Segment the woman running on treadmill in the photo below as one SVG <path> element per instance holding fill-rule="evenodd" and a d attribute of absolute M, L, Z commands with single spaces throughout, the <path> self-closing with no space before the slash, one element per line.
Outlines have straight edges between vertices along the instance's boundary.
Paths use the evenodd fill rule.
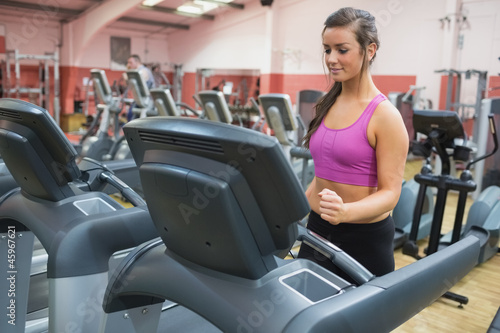
<path fill-rule="evenodd" d="M 315 106 L 316 113 L 303 142 L 310 150 L 315 164 L 315 177 L 306 192 L 311 208 L 307 228 L 333 243 L 357 260 L 375 275 L 380 276 L 394 270 L 393 240 L 394 234 L 394 223 L 390 214 L 399 199 L 408 149 L 408 135 L 400 113 L 377 88 L 372 80 L 369 67 L 375 58 L 379 43 L 374 17 L 366 11 L 350 8 L 342 8 L 330 15 L 326 20 L 322 35 L 325 64 L 334 83 L 329 91 Z M 329 260 L 303 243 L 297 256 L 310 259 L 348 280 L 352 281 Z"/>

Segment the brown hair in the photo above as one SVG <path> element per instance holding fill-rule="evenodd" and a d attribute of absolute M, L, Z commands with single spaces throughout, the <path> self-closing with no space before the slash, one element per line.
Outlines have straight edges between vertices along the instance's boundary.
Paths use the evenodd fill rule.
<path fill-rule="evenodd" d="M 367 61 L 367 56 L 366 49 L 370 44 L 375 43 L 378 49 L 380 44 L 374 17 L 367 11 L 347 7 L 340 9 L 328 16 L 324 24 L 325 26 L 322 32 L 322 36 L 327 28 L 338 27 L 347 27 L 351 28 L 355 35 L 356 39 L 360 46 L 361 53 L 363 54 L 364 58 L 361 70 L 361 76 L 366 69 L 367 63 L 372 63 L 375 58 L 376 54 L 374 54 L 371 60 Z M 304 145 L 308 148 L 311 136 L 318 128 L 322 120 L 334 103 L 341 92 L 342 88 L 341 82 L 335 82 L 331 88 L 318 102 L 315 107 L 315 116 L 310 123 L 308 131 L 303 139 Z"/>
<path fill-rule="evenodd" d="M 136 54 L 133 54 L 129 56 L 129 58 L 133 58 L 136 62 L 140 64 L 142 63 L 141 60 L 140 56 Z"/>

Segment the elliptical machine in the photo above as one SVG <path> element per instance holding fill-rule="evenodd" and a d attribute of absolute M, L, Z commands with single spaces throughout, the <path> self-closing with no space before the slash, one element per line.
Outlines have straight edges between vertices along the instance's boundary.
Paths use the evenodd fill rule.
<path fill-rule="evenodd" d="M 186 116 L 201 117 L 200 113 L 192 108 L 187 104 L 182 102 L 176 103 L 173 98 L 170 90 L 162 88 L 154 88 L 150 89 L 150 93 L 153 100 L 159 116 L 179 116 L 183 115 Z"/>
<path fill-rule="evenodd" d="M 119 115 L 122 111 L 124 104 L 121 96 L 114 96 L 111 88 L 108 82 L 105 71 L 100 69 L 91 69 L 91 74 L 94 90 L 100 102 L 97 106 L 97 112 L 94 119 L 87 132 L 82 137 L 80 141 L 81 149 L 80 156 L 85 157 L 89 157 L 99 161 L 114 159 L 119 147 L 120 139 Z M 124 154 L 119 159 L 132 158 L 128 154 Z M 113 134 L 109 135 L 109 128 L 112 122 Z"/>
<path fill-rule="evenodd" d="M 482 214 L 474 220 L 474 225 L 462 231 L 462 224 L 467 196 L 476 189 L 476 184 L 473 180 L 469 169 L 475 163 L 494 154 L 497 150 L 498 144 L 493 117 L 489 116 L 490 128 L 496 145 L 492 152 L 468 162 L 465 170 L 458 179 L 450 175 L 451 158 L 461 161 L 468 161 L 471 148 L 466 146 L 466 136 L 460 120 L 456 112 L 448 111 L 415 110 L 413 120 L 415 130 L 427 136 L 425 141 L 416 145 L 414 149 L 419 149 L 420 153 L 429 158 L 434 150 L 438 155 L 442 163 L 441 174 L 437 175 L 432 174 L 432 169 L 427 165 L 423 167 L 420 173 L 415 176 L 415 181 L 420 184 L 411 231 L 408 239 L 403 246 L 403 253 L 421 259 L 419 248 L 416 243 L 418 230 L 424 202 L 425 193 L 428 187 L 437 187 L 437 194 L 428 246 L 425 252 L 429 255 L 436 252 L 466 236 L 473 235 L 481 240 L 481 251 L 478 259 L 478 263 L 482 262 L 493 253 L 492 248 L 498 249 L 500 222 L 500 207 L 498 203 L 499 188 L 494 186 L 485 190 L 485 195 L 477 199 L 474 205 L 481 205 Z M 459 196 L 451 239 L 445 242 L 440 242 L 442 236 L 441 231 L 447 195 L 450 190 L 459 191 Z M 469 302 L 466 297 L 447 292 L 444 296 L 458 302 L 460 307 Z M 492 227 L 485 224 L 493 213 L 497 224 L 492 232 L 486 229 Z M 455 144 L 456 138 L 464 138 L 463 146 Z M 475 209 L 471 208 L 468 218 L 473 219 Z"/>
<path fill-rule="evenodd" d="M 395 233 L 393 243 L 394 250 L 395 249 L 401 248 L 408 239 L 411 231 L 414 212 L 419 190 L 419 184 L 413 179 L 412 179 L 403 183 L 399 200 L 392 212 L 393 219 L 395 224 Z M 421 215 L 419 227 L 416 240 L 421 240 L 429 235 L 431 227 L 434 208 L 434 198 L 431 188 L 427 188 L 425 195 Z M 426 164 L 426 167 L 430 164 Z"/>
<path fill-rule="evenodd" d="M 259 95 L 258 99 L 263 111 L 265 121 L 269 128 L 274 131 L 274 136 L 278 139 L 284 150 L 288 151 L 290 155 L 290 160 L 300 180 L 304 191 L 306 190 L 314 177 L 314 165 L 310 151 L 301 144 L 301 138 L 298 133 L 304 133 L 307 129 L 299 113 L 294 116 L 290 96 L 287 94 L 272 93 Z"/>

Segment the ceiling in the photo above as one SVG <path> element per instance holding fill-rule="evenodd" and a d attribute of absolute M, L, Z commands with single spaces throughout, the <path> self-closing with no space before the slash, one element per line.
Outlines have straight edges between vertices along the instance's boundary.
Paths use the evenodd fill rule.
<path fill-rule="evenodd" d="M 126 30 L 132 30 L 138 32 L 166 34 L 176 31 L 189 29 L 191 25 L 204 20 L 214 20 L 216 16 L 229 11 L 244 10 L 245 4 L 256 0 L 235 0 L 231 3 L 226 5 L 216 0 L 202 0 L 207 2 L 220 3 L 219 7 L 203 15 L 195 15 L 183 14 L 175 9 L 188 0 L 164 0 L 153 7 L 149 7 L 138 5 L 116 20 L 107 25 L 108 28 L 112 28 Z M 42 13 L 45 15 L 50 15 L 51 19 L 56 21 L 69 22 L 83 16 L 100 5 L 107 0 L 70 0 L 60 1 L 61 6 L 54 6 L 58 1 L 22 0 L 12 0 L 8 1 L 0 0 L 0 15 L 23 18 L 31 14 Z"/>

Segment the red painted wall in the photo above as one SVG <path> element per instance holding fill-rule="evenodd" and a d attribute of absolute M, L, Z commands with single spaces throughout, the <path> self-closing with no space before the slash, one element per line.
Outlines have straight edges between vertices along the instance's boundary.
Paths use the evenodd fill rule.
<path fill-rule="evenodd" d="M 296 95 L 299 90 L 312 89 L 324 91 L 328 90 L 333 81 L 329 80 L 326 75 L 295 75 L 273 74 L 261 75 L 261 93 L 284 93 L 289 94 L 293 103 L 295 103 Z M 380 91 L 386 95 L 390 92 L 405 92 L 409 90 L 410 85 L 415 85 L 416 81 L 416 76 L 379 75 L 373 75 L 372 77 L 374 82 Z"/>
<path fill-rule="evenodd" d="M 223 79 L 233 82 L 233 93 L 242 79 L 247 79 L 248 96 L 256 98 L 258 94 L 273 93 L 288 93 L 295 104 L 297 92 L 306 89 L 313 89 L 326 91 L 333 82 L 328 80 L 327 76 L 322 74 L 316 75 L 278 74 L 263 74 L 259 76 L 212 76 L 207 85 L 214 86 Z M 90 68 L 84 68 L 60 66 L 60 92 L 61 114 L 72 114 L 75 110 L 75 101 L 85 101 L 85 88 L 83 84 L 83 78 L 90 78 Z M 408 90 L 410 85 L 416 84 L 416 76 L 378 75 L 373 75 L 373 79 L 378 88 L 386 95 L 390 92 L 404 92 Z M 196 105 L 192 97 L 195 93 L 195 87 L 196 73 L 184 73 L 183 80 L 182 101 L 192 106 Z M 21 86 L 34 86 L 38 80 L 38 66 L 21 66 Z M 117 84 L 126 84 L 122 80 L 123 71 L 106 70 L 107 79 L 111 86 L 115 80 Z M 89 114 L 94 114 L 94 98 L 90 95 L 89 106 Z M 495 77 L 490 80 L 490 84 L 500 83 L 500 77 Z M 166 73 L 171 83 L 173 82 L 172 73 Z M 233 104 L 236 97 L 232 97 L 229 103 Z M 260 87 L 257 86 L 257 81 L 260 77 Z M 500 90 L 496 93 L 500 94 Z"/>
<path fill-rule="evenodd" d="M 500 97 L 500 76 L 490 76 L 488 84 L 488 91 L 486 95 L 488 97 Z"/>
<path fill-rule="evenodd" d="M 0 36 L 0 53 L 5 53 L 6 48 L 5 47 L 5 36 L 1 35 L 3 36 Z"/>

